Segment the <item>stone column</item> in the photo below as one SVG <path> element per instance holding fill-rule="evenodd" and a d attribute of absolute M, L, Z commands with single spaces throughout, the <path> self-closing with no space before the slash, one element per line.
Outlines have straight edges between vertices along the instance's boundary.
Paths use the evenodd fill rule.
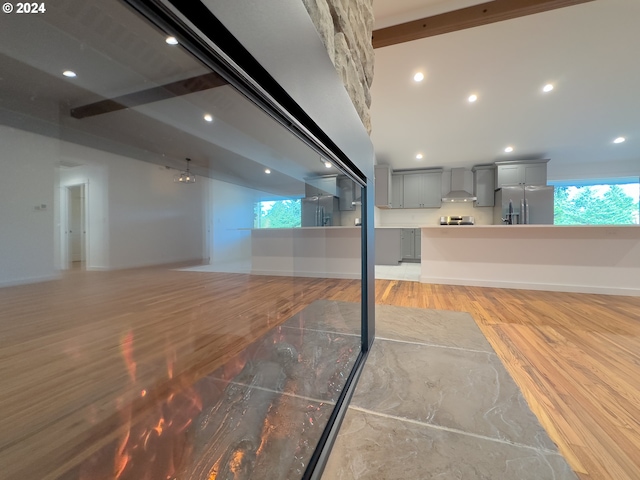
<path fill-rule="evenodd" d="M 371 39 L 374 20 L 373 13 L 373 0 L 302 0 L 306 7 L 327 49 L 329 55 L 337 71 L 341 77 L 347 91 L 367 131 L 371 133 L 370 108 L 371 101 L 370 90 L 373 81 L 374 69 L 374 53 Z"/>

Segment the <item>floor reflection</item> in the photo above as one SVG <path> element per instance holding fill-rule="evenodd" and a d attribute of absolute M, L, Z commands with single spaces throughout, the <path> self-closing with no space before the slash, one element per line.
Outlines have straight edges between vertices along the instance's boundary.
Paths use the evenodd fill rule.
<path fill-rule="evenodd" d="M 358 317 L 336 317 L 337 306 L 336 302 L 318 301 L 275 328 L 217 370 L 191 385 L 182 385 L 179 380 L 166 398 L 156 400 L 147 410 L 138 411 L 134 403 L 120 407 L 120 437 L 93 455 L 65 478 L 83 480 L 121 479 L 126 480 L 182 479 L 195 480 L 258 479 L 292 479 L 301 477 L 314 450 L 359 352 L 360 344 L 359 335 L 322 330 L 332 323 L 345 327 L 357 321 Z M 126 335 L 121 353 L 135 382 L 135 365 L 132 336 Z M 356 313 L 360 307 L 355 303 L 348 313 Z M 146 393 L 141 392 L 141 399 L 145 401 Z"/>
<path fill-rule="evenodd" d="M 0 463 L 3 467 L 2 479 L 36 478 L 45 480 L 190 479 L 296 478 L 302 474 L 359 352 L 360 304 L 329 301 L 322 298 L 358 298 L 358 281 L 283 278 L 146 269 L 128 272 L 78 272 L 59 282 L 0 289 L 0 368 L 3 372 L 0 408 L 6 428 L 0 434 Z"/>

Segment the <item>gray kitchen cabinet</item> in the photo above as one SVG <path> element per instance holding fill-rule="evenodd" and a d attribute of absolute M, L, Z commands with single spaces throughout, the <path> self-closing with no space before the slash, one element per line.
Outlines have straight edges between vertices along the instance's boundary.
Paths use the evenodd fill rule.
<path fill-rule="evenodd" d="M 404 208 L 404 201 L 403 197 L 404 193 L 404 184 L 403 186 L 404 175 L 398 174 L 392 174 L 392 195 L 391 208 Z"/>
<path fill-rule="evenodd" d="M 340 175 L 337 180 L 337 184 L 339 201 L 339 209 L 342 211 L 351 211 L 356 209 L 356 207 L 353 203 L 356 197 L 355 193 L 356 191 L 356 185 L 354 181 L 346 176 Z"/>
<path fill-rule="evenodd" d="M 480 207 L 487 206 L 494 206 L 495 201 L 494 197 L 495 183 L 495 166 L 491 165 L 480 165 L 472 167 L 474 183 L 473 184 L 473 192 L 477 199 L 475 202 L 474 206 Z"/>
<path fill-rule="evenodd" d="M 337 185 L 337 175 L 330 175 L 326 176 L 310 177 L 305 178 L 305 197 L 330 195 L 334 196 L 338 196 Z"/>
<path fill-rule="evenodd" d="M 496 162 L 496 183 L 495 188 L 500 188 L 504 186 L 521 185 L 547 185 L 547 165 L 548 159 L 542 160 L 520 161 L 506 161 Z"/>
<path fill-rule="evenodd" d="M 401 262 L 403 257 L 402 253 L 401 234 L 401 228 L 375 228 L 375 265 L 397 265 Z"/>
<path fill-rule="evenodd" d="M 442 190 L 442 169 L 437 170 L 417 173 L 405 173 L 403 181 L 403 208 L 437 208 L 441 207 Z"/>
<path fill-rule="evenodd" d="M 415 229 L 402 229 L 401 234 L 402 257 L 402 261 L 409 262 L 419 262 L 421 258 L 421 230 L 417 228 Z"/>
<path fill-rule="evenodd" d="M 392 168 L 388 165 L 376 165 L 374 169 L 375 181 L 374 179 L 375 191 L 375 206 L 381 208 L 391 208 L 392 182 Z"/>

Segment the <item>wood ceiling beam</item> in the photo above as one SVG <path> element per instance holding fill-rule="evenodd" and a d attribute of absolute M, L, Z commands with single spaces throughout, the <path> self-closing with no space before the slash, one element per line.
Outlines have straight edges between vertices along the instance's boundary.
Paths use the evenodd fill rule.
<path fill-rule="evenodd" d="M 209 73 L 186 79 L 128 94 L 111 99 L 107 99 L 71 109 L 70 113 L 72 117 L 79 119 L 117 111 L 167 99 L 188 94 L 202 91 L 229 84 L 227 81 L 216 73 Z"/>
<path fill-rule="evenodd" d="M 489 2 L 445 13 L 373 31 L 372 43 L 374 48 L 379 48 L 396 44 L 470 28 L 520 17 L 589 2 L 594 0 L 494 0 Z"/>

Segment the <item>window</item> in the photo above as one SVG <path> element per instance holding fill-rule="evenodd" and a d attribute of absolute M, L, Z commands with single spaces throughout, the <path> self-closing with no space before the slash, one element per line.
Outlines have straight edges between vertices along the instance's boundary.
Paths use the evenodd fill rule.
<path fill-rule="evenodd" d="M 639 206 L 640 184 L 637 178 L 633 181 L 625 180 L 601 180 L 586 182 L 556 182 L 554 198 L 554 224 L 559 225 L 611 225 L 640 224 L 640 211 Z"/>
<path fill-rule="evenodd" d="M 285 199 L 276 201 L 263 201 L 255 203 L 254 224 L 254 228 L 296 228 L 301 227 L 301 199 Z"/>

